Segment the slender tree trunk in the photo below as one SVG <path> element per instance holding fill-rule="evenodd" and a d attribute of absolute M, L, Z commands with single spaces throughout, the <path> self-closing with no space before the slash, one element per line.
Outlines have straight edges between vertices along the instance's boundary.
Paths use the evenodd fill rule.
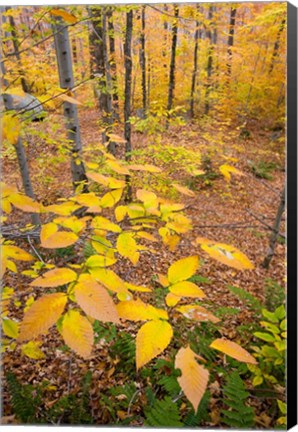
<path fill-rule="evenodd" d="M 173 103 L 175 84 L 175 74 L 176 52 L 177 42 L 178 28 L 178 24 L 179 8 L 175 3 L 174 5 L 174 11 L 175 19 L 173 23 L 172 30 L 172 34 L 171 57 L 170 67 L 169 78 L 168 97 L 167 110 L 169 111 L 172 109 Z M 167 127 L 168 125 L 168 118 L 167 120 Z"/>
<path fill-rule="evenodd" d="M 235 27 L 237 8 L 233 6 L 232 6 L 230 10 L 230 18 L 229 33 L 227 45 L 228 45 L 227 54 L 228 55 L 227 70 L 228 77 L 232 76 L 231 75 L 232 67 L 232 48 L 234 44 L 234 39 Z"/>
<path fill-rule="evenodd" d="M 117 73 L 117 68 L 115 54 L 115 33 L 113 21 L 113 12 L 112 7 L 109 7 L 107 11 L 108 23 L 109 38 L 110 60 L 109 60 L 113 86 L 113 96 L 112 94 L 114 111 L 116 118 L 119 118 L 119 98 L 118 94 Z"/>
<path fill-rule="evenodd" d="M 268 250 L 267 255 L 264 260 L 262 264 L 263 268 L 268 268 L 274 254 L 275 246 L 278 236 L 283 213 L 285 208 L 285 186 L 281 194 L 281 197 L 274 224 L 272 233 L 270 237 Z"/>
<path fill-rule="evenodd" d="M 190 100 L 190 118 L 194 118 L 194 98 L 196 83 L 196 78 L 198 70 L 198 49 L 199 29 L 199 22 L 197 18 L 196 23 L 196 28 L 194 38 L 195 42 L 194 49 L 194 63 L 192 77 L 191 89 Z M 199 12 L 199 6 L 197 3 L 197 12 Z"/>
<path fill-rule="evenodd" d="M 162 50 L 163 64 L 164 69 L 167 71 L 168 67 L 167 60 L 167 54 L 168 36 L 168 22 L 165 20 L 163 24 L 164 30 L 163 46 Z M 167 12 L 168 12 L 168 8 L 167 4 L 164 4 L 164 11 Z"/>
<path fill-rule="evenodd" d="M 71 168 L 74 190 L 79 184 L 83 184 L 83 192 L 88 192 L 87 179 L 83 162 L 81 158 L 82 148 L 79 123 L 78 117 L 77 106 L 69 102 L 63 102 L 64 117 L 65 117 L 68 134 L 68 138 L 71 143 Z M 53 25 L 55 46 L 58 66 L 60 86 L 63 89 L 68 89 L 70 92 L 74 86 L 74 79 L 71 58 L 71 49 L 69 39 L 68 31 L 60 17 L 56 17 Z"/>
<path fill-rule="evenodd" d="M 141 43 L 141 50 L 140 57 L 142 76 L 142 93 L 143 113 L 145 117 L 146 115 L 147 107 L 147 103 L 146 82 L 146 65 L 145 44 L 145 10 L 146 6 L 144 4 L 142 7 L 141 19 L 142 21 Z"/>
<path fill-rule="evenodd" d="M 125 98 L 124 105 L 124 137 L 126 141 L 126 148 L 125 146 L 126 153 L 125 157 L 126 161 L 130 161 L 131 157 L 130 153 L 132 149 L 131 140 L 131 125 L 129 119 L 131 115 L 131 96 L 132 74 L 132 57 L 131 50 L 132 40 L 133 18 L 133 11 L 131 10 L 126 13 L 126 29 L 124 49 L 125 67 L 125 89 L 124 94 Z M 132 193 L 131 191 L 130 176 L 126 176 L 127 190 L 126 200 L 131 202 L 131 197 Z"/>
<path fill-rule="evenodd" d="M 17 34 L 15 22 L 13 16 L 9 15 L 9 21 L 11 32 L 12 40 L 14 51 L 15 56 L 17 61 L 19 70 L 21 85 L 24 92 L 29 93 L 30 89 L 30 88 L 25 78 L 25 75 L 24 70 L 21 63 L 21 59 L 19 51 L 19 47 Z M 11 7 L 6 7 L 6 11 L 10 11 Z"/>
<path fill-rule="evenodd" d="M 26 155 L 25 149 L 23 145 L 21 137 L 18 137 L 17 143 L 15 146 L 17 157 L 19 167 L 23 186 L 25 194 L 31 198 L 35 200 L 35 197 L 30 177 L 29 168 Z M 13 101 L 11 95 L 2 92 L 5 109 L 8 111 L 13 110 Z M 10 85 L 5 77 L 6 72 L 2 56 L 2 49 L 0 49 L 0 60 L 2 77 L 3 81 L 3 84 L 6 88 Z M 36 213 L 32 213 L 31 216 L 32 223 L 35 225 L 40 225 L 40 216 Z"/>
<path fill-rule="evenodd" d="M 273 52 L 269 69 L 269 75 L 271 74 L 274 68 L 276 58 L 278 55 L 278 53 L 280 45 L 280 39 L 286 23 L 286 19 L 283 19 L 280 25 L 279 29 L 274 46 Z"/>
<path fill-rule="evenodd" d="M 151 110 L 150 109 L 150 104 L 151 86 L 151 61 L 149 55 L 148 57 L 148 65 L 147 88 L 147 111 Z"/>
<path fill-rule="evenodd" d="M 211 83 L 211 79 L 213 68 L 213 58 L 214 44 L 212 28 L 212 24 L 210 23 L 210 27 L 206 33 L 206 35 L 209 40 L 208 56 L 207 63 L 207 69 L 206 67 L 207 75 L 207 80 L 205 98 L 205 115 L 208 115 L 210 107 L 210 101 Z M 213 17 L 213 13 L 214 7 L 210 5 L 208 15 L 208 20 L 211 21 Z"/>
<path fill-rule="evenodd" d="M 105 129 L 103 133 L 103 143 L 107 142 L 108 138 L 106 133 L 111 132 L 113 123 L 113 118 L 112 95 L 112 78 L 110 72 L 110 66 L 107 47 L 107 19 L 106 8 L 104 8 L 102 15 L 102 40 L 104 61 L 105 77 L 105 97 L 102 102 L 103 102 L 102 111 L 103 109 L 103 118 Z M 114 155 L 116 154 L 116 147 L 115 142 L 109 141 L 107 148 L 110 153 Z"/>

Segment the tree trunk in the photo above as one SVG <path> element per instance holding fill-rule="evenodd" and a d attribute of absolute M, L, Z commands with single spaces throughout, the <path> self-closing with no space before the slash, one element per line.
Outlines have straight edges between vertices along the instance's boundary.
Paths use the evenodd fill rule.
<path fill-rule="evenodd" d="M 192 76 L 191 92 L 190 97 L 190 118 L 194 118 L 194 98 L 196 83 L 196 78 L 198 70 L 198 49 L 199 29 L 199 22 L 197 18 L 196 23 L 196 28 L 194 38 L 195 42 L 194 49 L 194 64 Z M 197 3 L 197 14 L 199 11 L 199 6 Z"/>
<path fill-rule="evenodd" d="M 30 177 L 29 169 L 25 150 L 22 140 L 19 136 L 17 142 L 15 146 L 17 157 L 19 167 L 23 186 L 25 194 L 31 198 L 35 200 L 35 197 Z M 13 103 L 11 95 L 2 92 L 5 109 L 8 111 L 13 110 Z M 0 60 L 2 77 L 3 81 L 3 85 L 7 88 L 9 87 L 9 83 L 5 77 L 6 72 L 2 56 L 2 49 L 0 49 Z M 40 216 L 36 213 L 32 213 L 31 218 L 33 225 L 40 225 Z"/>
<path fill-rule="evenodd" d="M 104 8 L 102 15 L 102 40 L 104 61 L 105 79 L 105 87 L 104 91 L 105 93 L 105 97 L 102 101 L 103 105 L 102 107 L 103 113 L 103 120 L 105 129 L 103 133 L 103 145 L 108 141 L 107 132 L 112 132 L 113 118 L 112 95 L 112 78 L 110 72 L 110 65 L 108 56 L 107 43 L 107 19 L 106 8 Z M 109 141 L 107 148 L 110 153 L 114 155 L 116 154 L 116 147 L 115 142 Z"/>
<path fill-rule="evenodd" d="M 24 92 L 29 93 L 30 91 L 29 86 L 25 78 L 25 74 L 21 64 L 21 59 L 19 51 L 19 46 L 16 28 L 15 22 L 13 16 L 9 15 L 9 21 L 11 32 L 12 40 L 14 51 L 14 52 L 17 62 L 19 70 L 20 78 L 21 85 Z M 11 7 L 6 7 L 6 11 L 10 11 Z"/>
<path fill-rule="evenodd" d="M 209 24 L 210 27 L 206 33 L 206 35 L 209 40 L 208 56 L 207 65 L 206 72 L 207 70 L 207 80 L 205 98 L 205 115 L 209 115 L 210 105 L 210 100 L 209 100 L 211 89 L 211 79 L 213 68 L 213 61 L 214 41 L 213 37 L 214 38 L 212 30 L 212 23 Z M 208 20 L 211 21 L 213 17 L 213 13 L 214 7 L 210 5 L 208 13 Z"/>
<path fill-rule="evenodd" d="M 168 67 L 167 62 L 167 58 L 168 32 L 168 22 L 165 20 L 163 24 L 164 30 L 163 47 L 162 51 L 163 63 L 163 67 L 164 67 L 166 71 Z M 167 4 L 164 4 L 164 10 L 167 14 L 168 11 L 168 7 Z"/>
<path fill-rule="evenodd" d="M 119 118 L 119 98 L 118 94 L 117 73 L 117 69 L 115 55 L 115 40 L 114 33 L 115 35 L 113 20 L 113 12 L 112 7 L 109 7 L 107 11 L 108 24 L 109 42 L 110 57 L 109 60 L 111 74 L 112 78 L 113 88 L 113 92 L 112 96 L 113 100 L 113 106 L 114 110 L 115 118 Z"/>
<path fill-rule="evenodd" d="M 269 69 L 269 74 L 271 74 L 274 68 L 275 62 L 275 60 L 278 55 L 279 48 L 281 35 L 284 29 L 286 23 L 286 19 L 283 19 L 280 25 L 279 29 L 274 46 L 273 52 Z"/>
<path fill-rule="evenodd" d="M 83 192 L 88 192 L 87 179 L 84 166 L 81 158 L 82 148 L 77 108 L 77 105 L 65 101 L 63 104 L 64 116 L 66 120 L 66 124 L 68 133 L 68 138 L 71 143 L 71 168 L 74 190 L 79 184 L 83 184 Z M 74 79 L 71 58 L 71 49 L 69 39 L 68 31 L 60 17 L 55 17 L 55 21 L 53 25 L 55 46 L 59 75 L 60 87 L 71 91 L 74 86 Z"/>
<path fill-rule="evenodd" d="M 174 9 L 175 21 L 173 22 L 172 31 L 172 38 L 171 55 L 170 70 L 169 77 L 168 98 L 167 110 L 169 111 L 172 109 L 173 103 L 175 84 L 175 74 L 176 52 L 177 42 L 178 26 L 178 22 L 179 8 L 175 3 L 174 5 Z M 167 121 L 167 127 L 168 125 L 168 119 Z"/>
<path fill-rule="evenodd" d="M 125 157 L 126 161 L 130 161 L 131 157 L 130 153 L 132 149 L 131 140 L 131 125 L 129 119 L 131 115 L 131 95 L 132 73 L 132 65 L 131 48 L 132 40 L 133 18 L 133 11 L 131 10 L 126 13 L 126 29 L 124 49 L 125 67 L 125 85 L 124 98 L 125 96 L 124 105 L 124 137 L 126 141 L 126 146 L 125 148 L 126 152 Z M 126 200 L 131 202 L 131 193 L 130 176 L 126 176 L 127 189 Z"/>
<path fill-rule="evenodd" d="M 263 268 L 268 268 L 274 254 L 275 245 L 279 234 L 279 231 L 283 213 L 285 208 L 285 186 L 281 194 L 281 196 L 280 203 L 277 212 L 274 224 L 272 233 L 270 237 L 268 250 L 267 255 L 264 260 L 262 264 Z"/>
<path fill-rule="evenodd" d="M 143 113 L 146 118 L 147 104 L 146 81 L 146 65 L 145 44 L 145 10 L 146 6 L 144 4 L 142 7 L 141 21 L 142 20 L 141 44 L 141 48 L 140 59 L 142 75 L 142 93 Z"/>
<path fill-rule="evenodd" d="M 234 39 L 235 25 L 237 9 L 236 7 L 232 6 L 230 10 L 230 21 L 229 30 L 228 43 L 227 41 L 228 48 L 227 52 L 228 56 L 227 69 L 227 73 L 229 77 L 231 76 L 232 62 L 232 48 L 234 44 Z"/>

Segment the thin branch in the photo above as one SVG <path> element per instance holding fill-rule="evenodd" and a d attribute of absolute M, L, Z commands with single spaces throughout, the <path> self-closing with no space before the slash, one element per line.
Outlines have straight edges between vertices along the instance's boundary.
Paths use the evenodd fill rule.
<path fill-rule="evenodd" d="M 27 239 L 29 243 L 31 248 L 32 248 L 36 256 L 38 257 L 39 261 L 40 261 L 44 264 L 46 264 L 43 260 L 41 256 L 40 256 L 38 252 L 31 241 L 30 236 L 31 235 L 27 235 Z"/>

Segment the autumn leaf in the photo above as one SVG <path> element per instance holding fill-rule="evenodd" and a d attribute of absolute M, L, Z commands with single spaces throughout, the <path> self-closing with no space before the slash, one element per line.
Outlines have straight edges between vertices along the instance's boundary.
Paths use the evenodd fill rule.
<path fill-rule="evenodd" d="M 4 334 L 9 337 L 15 339 L 17 339 L 19 334 L 19 323 L 18 323 L 15 321 L 5 317 L 3 317 L 2 320 L 2 329 Z"/>
<path fill-rule="evenodd" d="M 116 307 L 120 318 L 133 321 L 151 320 L 162 319 L 168 319 L 168 315 L 166 311 L 162 309 L 155 308 L 154 306 L 145 303 L 139 299 L 135 300 L 125 301 L 118 303 Z"/>
<path fill-rule="evenodd" d="M 75 285 L 74 291 L 76 300 L 79 305 L 86 314 L 96 319 L 104 322 L 108 322 L 119 323 L 119 319 L 117 310 L 115 305 L 112 299 L 105 289 L 96 282 L 90 275 L 84 274 L 79 278 L 79 283 Z"/>
<path fill-rule="evenodd" d="M 149 287 L 139 286 L 126 282 L 125 283 L 126 288 L 132 291 L 141 292 L 152 292 L 152 289 L 148 288 Z"/>
<path fill-rule="evenodd" d="M 72 14 L 71 14 L 63 9 L 52 9 L 50 12 L 51 16 L 52 15 L 58 16 L 62 18 L 67 22 L 72 23 L 72 24 L 77 22 L 77 18 Z"/>
<path fill-rule="evenodd" d="M 78 105 L 84 105 L 81 102 L 69 95 L 65 93 L 64 93 L 57 95 L 57 97 L 66 102 L 68 102 L 76 105 L 80 104 Z"/>
<path fill-rule="evenodd" d="M 129 259 L 134 265 L 138 262 L 140 254 L 139 253 L 137 244 L 133 237 L 133 234 L 129 233 L 123 233 L 118 236 L 117 243 L 117 249 L 120 254 L 124 257 Z"/>
<path fill-rule="evenodd" d="M 172 184 L 173 187 L 178 191 L 184 195 L 191 197 L 195 197 L 195 193 L 186 187 L 184 187 L 178 184 Z"/>
<path fill-rule="evenodd" d="M 104 287 L 108 288 L 112 292 L 129 294 L 124 282 L 116 273 L 109 269 L 97 267 L 93 268 L 89 268 L 89 272 L 95 280 L 101 283 Z"/>
<path fill-rule="evenodd" d="M 163 171 L 159 168 L 153 165 L 147 164 L 142 165 L 140 164 L 130 164 L 132 165 L 128 165 L 128 167 L 130 170 L 141 171 L 145 171 L 153 173 L 158 173 Z"/>
<path fill-rule="evenodd" d="M 11 194 L 8 198 L 10 203 L 14 205 L 14 207 L 15 207 L 25 212 L 36 213 L 40 213 L 42 209 L 42 206 L 31 198 L 25 195 L 23 195 L 19 193 L 15 194 Z"/>
<path fill-rule="evenodd" d="M 170 293 L 167 294 L 165 300 L 168 307 L 172 307 L 176 305 L 180 300 L 182 297 L 176 295 L 170 292 Z"/>
<path fill-rule="evenodd" d="M 12 145 L 16 145 L 18 140 L 21 128 L 21 124 L 20 119 L 12 114 L 6 112 L 3 116 L 2 123 L 2 129 L 3 139 L 9 141 Z"/>
<path fill-rule="evenodd" d="M 189 278 L 195 274 L 199 266 L 199 261 L 198 256 L 193 256 L 185 258 L 179 260 L 175 262 L 169 267 L 168 272 L 168 279 L 171 284 L 174 284 L 178 282 L 187 280 Z"/>
<path fill-rule="evenodd" d="M 222 173 L 225 178 L 227 182 L 230 182 L 231 178 L 231 174 L 229 173 L 232 173 L 239 176 L 243 176 L 246 175 L 234 167 L 229 165 L 224 164 L 219 167 L 220 172 Z"/>
<path fill-rule="evenodd" d="M 138 370 L 147 363 L 154 358 L 160 354 L 166 349 L 170 342 L 172 338 L 173 334 L 173 330 L 171 326 L 168 322 L 160 320 L 156 320 L 154 321 L 150 321 L 144 324 L 139 330 L 137 334 L 136 341 L 136 366 Z"/>
<path fill-rule="evenodd" d="M 101 216 L 97 216 L 92 219 L 91 227 L 94 229 L 101 229 L 107 231 L 115 232 L 116 233 L 120 233 L 122 230 L 120 226 L 116 224 L 115 224 L 106 218 Z"/>
<path fill-rule="evenodd" d="M 216 323 L 220 321 L 219 319 L 205 308 L 201 306 L 197 305 L 185 305 L 177 308 L 175 309 L 179 312 L 183 314 L 186 318 L 191 319 L 198 321 L 210 321 L 214 323 Z"/>
<path fill-rule="evenodd" d="M 256 364 L 258 363 L 254 357 L 247 351 L 239 345 L 236 343 L 229 340 L 223 338 L 219 338 L 214 341 L 210 344 L 210 347 L 222 352 L 227 355 L 241 362 L 247 363 Z"/>
<path fill-rule="evenodd" d="M 123 189 L 121 188 L 117 188 L 119 189 L 116 189 L 106 193 L 101 199 L 100 204 L 103 208 L 110 208 L 112 207 L 119 202 L 121 198 L 123 193 Z"/>
<path fill-rule="evenodd" d="M 63 316 L 62 331 L 62 335 L 65 343 L 79 355 L 85 359 L 86 359 L 90 356 L 94 339 L 93 329 L 92 326 L 86 317 L 83 317 L 78 311 L 74 310 L 70 310 Z"/>
<path fill-rule="evenodd" d="M 115 172 L 122 175 L 129 175 L 130 173 L 127 167 L 122 165 L 116 161 L 109 160 L 105 162 L 111 170 L 112 169 Z"/>
<path fill-rule="evenodd" d="M 89 268 L 100 267 L 105 267 L 110 266 L 117 262 L 117 260 L 113 258 L 107 256 L 101 255 L 93 255 L 89 257 L 86 262 L 86 266 Z"/>
<path fill-rule="evenodd" d="M 17 246 L 11 245 L 2 245 L 2 255 L 3 257 L 7 257 L 18 260 L 23 261 L 29 261 L 34 260 L 34 257 L 30 254 Z"/>
<path fill-rule="evenodd" d="M 63 231 L 59 231 L 54 234 L 48 238 L 47 239 L 46 241 L 40 243 L 43 248 L 57 249 L 60 248 L 64 248 L 69 246 L 73 244 L 78 240 L 78 236 L 75 233 Z"/>
<path fill-rule="evenodd" d="M 55 287 L 64 285 L 74 281 L 77 279 L 77 274 L 72 270 L 68 268 L 56 268 L 54 269 L 49 271 L 45 273 L 41 276 L 34 280 L 30 283 L 31 286 L 48 287 Z"/>
<path fill-rule="evenodd" d="M 41 349 L 39 348 L 41 344 L 41 342 L 37 341 L 31 341 L 27 343 L 22 345 L 21 348 L 22 354 L 23 354 L 32 359 L 37 360 L 45 358 L 45 355 Z"/>
<path fill-rule="evenodd" d="M 21 342 L 32 339 L 46 332 L 50 327 L 56 323 L 62 314 L 67 301 L 67 296 L 63 293 L 54 293 L 45 295 L 34 302 L 30 308 L 26 312 L 20 327 L 20 333 L 18 339 L 19 342 Z"/>
<path fill-rule="evenodd" d="M 240 251 L 240 250 L 233 246 L 221 243 L 217 243 L 206 239 L 198 238 L 195 241 L 201 245 L 201 249 L 205 251 L 210 256 L 218 261 L 222 263 L 238 270 L 254 269 L 253 263 L 249 260 L 247 256 Z"/>
<path fill-rule="evenodd" d="M 169 291 L 173 294 L 177 296 L 186 297 L 202 298 L 206 296 L 204 292 L 195 284 L 191 282 L 187 281 L 181 281 L 169 287 Z"/>
<path fill-rule="evenodd" d="M 201 400 L 206 390 L 209 378 L 209 372 L 202 366 L 197 363 L 196 358 L 201 359 L 201 357 L 195 354 L 189 347 L 185 348 L 181 348 L 176 355 L 175 360 L 175 368 L 181 370 L 181 377 L 177 378 L 179 384 L 184 393 L 187 398 L 192 404 L 195 411 L 196 412 L 199 406 Z"/>

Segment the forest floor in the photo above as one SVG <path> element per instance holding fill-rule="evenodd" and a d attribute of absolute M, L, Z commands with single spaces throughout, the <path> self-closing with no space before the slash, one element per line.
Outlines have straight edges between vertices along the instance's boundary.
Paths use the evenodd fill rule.
<path fill-rule="evenodd" d="M 159 273 L 165 274 L 170 264 L 177 259 L 197 253 L 204 262 L 198 273 L 209 280 L 203 287 L 212 310 L 227 308 L 220 331 L 221 335 L 240 342 L 245 342 L 253 316 L 246 303 L 230 292 L 228 285 L 240 287 L 256 297 L 265 305 L 274 301 L 277 285 L 285 290 L 285 245 L 281 237 L 276 246 L 275 253 L 269 269 L 264 269 L 261 264 L 266 255 L 270 233 L 268 226 L 273 224 L 285 178 L 284 140 L 272 140 L 272 131 L 260 128 L 257 123 L 249 125 L 249 135 L 241 139 L 239 129 L 229 124 L 213 121 L 201 123 L 197 122 L 174 126 L 161 133 L 156 151 L 163 148 L 163 156 L 159 156 L 151 150 L 156 143 L 156 135 L 132 132 L 132 145 L 145 161 L 161 167 L 166 175 L 167 183 L 157 177 L 152 180 L 150 186 L 156 189 L 156 193 L 162 195 L 171 182 L 178 182 L 194 191 L 195 198 L 173 193 L 173 199 L 186 205 L 185 215 L 192 220 L 193 229 L 184 235 L 177 249 L 173 253 L 164 247 L 158 249 L 154 255 L 143 253 L 136 267 L 123 259 L 116 264 L 116 271 L 124 280 L 140 285 L 154 285 L 154 277 Z M 22 383 L 37 385 L 46 380 L 51 384 L 45 394 L 43 405 L 48 409 L 63 395 L 71 394 L 80 397 L 82 379 L 89 369 L 92 373 L 92 382 L 89 394 L 92 414 L 95 424 L 112 425 L 127 417 L 137 415 L 130 425 L 142 426 L 142 405 L 146 404 L 146 397 L 141 388 L 126 410 L 119 408 L 116 414 L 99 402 L 102 394 L 110 387 L 124 385 L 128 376 L 116 366 L 120 360 L 109 352 L 109 344 L 97 343 L 91 359 L 84 361 L 61 348 L 61 341 L 56 330 L 50 330 L 42 347 L 46 359 L 36 361 L 22 355 L 19 349 L 3 354 L 3 372 L 12 371 Z M 51 133 L 52 142 L 27 132 L 27 152 L 37 200 L 46 205 L 55 203 L 57 199 L 68 197 L 72 192 L 68 157 L 55 144 L 55 134 Z M 194 240 L 198 236 L 233 245 L 245 253 L 255 266 L 254 270 L 236 271 L 206 257 Z M 89 162 L 97 161 L 99 156 L 96 145 L 102 143 L 97 110 L 81 110 L 80 118 L 85 160 Z M 183 149 L 198 155 L 205 164 L 211 164 L 213 171 L 220 174 L 208 180 L 192 176 L 188 171 L 191 153 L 184 157 Z M 8 151 L 3 153 L 3 178 L 6 183 L 21 186 L 16 161 Z M 5 285 L 15 287 L 19 301 L 23 304 L 32 293 L 32 288 L 27 287 L 28 279 L 9 272 Z M 266 399 L 253 399 L 251 403 L 258 414 L 259 425 L 270 428 L 272 418 L 266 414 Z M 9 423 L 15 422 L 7 388 L 4 383 L 2 395 L 4 419 Z M 242 172 L 242 176 L 232 175 L 230 183 L 218 172 L 218 167 L 225 163 L 232 165 Z M 204 424 L 211 427 L 218 424 L 219 399 L 214 398 L 211 419 Z M 30 223 L 30 216 L 27 221 L 21 212 L 15 210 L 9 222 L 21 226 Z M 256 177 L 251 165 L 261 167 L 265 165 L 269 168 L 271 179 Z M 74 262 L 79 257 L 75 256 L 49 256 L 51 261 L 60 266 L 68 262 Z M 32 128 L 40 131 L 51 128 L 51 118 L 42 123 L 36 124 Z M 22 309 L 12 305 L 13 316 L 22 317 Z M 134 332 L 136 327 L 122 325 L 124 329 Z M 124 155 L 121 144 L 117 150 L 120 156 Z M 213 385 L 211 392 L 216 396 L 218 389 Z M 239 336 L 239 326 L 247 326 Z M 150 301 L 151 293 L 142 295 Z M 284 221 L 281 227 L 281 233 L 285 233 Z M 23 246 L 29 247 L 24 239 Z M 121 135 L 121 128 L 115 132 Z"/>

